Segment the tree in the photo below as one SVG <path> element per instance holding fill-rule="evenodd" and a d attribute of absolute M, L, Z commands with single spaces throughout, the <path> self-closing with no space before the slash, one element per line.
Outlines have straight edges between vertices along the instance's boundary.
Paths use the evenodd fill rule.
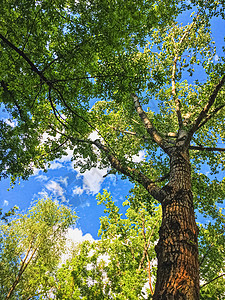
<path fill-rule="evenodd" d="M 75 223 L 76 217 L 75 213 L 65 206 L 59 204 L 49 199 L 42 199 L 33 205 L 26 214 L 17 214 L 11 222 L 7 223 L 0 221 L 0 239 L 1 243 L 0 252 L 0 285 L 1 299 L 33 299 L 38 296 L 39 297 L 48 295 L 51 291 L 54 281 L 51 275 L 58 266 L 61 257 L 64 250 L 65 242 L 65 238 L 68 227 Z"/>
<path fill-rule="evenodd" d="M 165 1 L 161 2 L 141 1 L 77 1 L 21 1 L 4 0 L 1 8 L 1 74 L 1 100 L 10 117 L 1 123 L 1 176 L 27 177 L 32 173 L 33 167 L 46 168 L 48 162 L 65 154 L 68 148 L 74 150 L 74 160 L 83 170 L 91 168 L 100 162 L 100 166 L 111 166 L 112 172 L 118 172 L 145 189 L 145 198 L 139 198 L 140 202 L 159 202 L 162 207 L 162 222 L 156 249 L 158 264 L 156 288 L 153 299 L 199 299 L 198 229 L 195 220 L 194 208 L 217 219 L 219 214 L 215 203 L 224 199 L 224 180 L 216 176 L 219 170 L 224 170 L 224 149 L 219 144 L 224 142 L 224 58 L 214 61 L 215 52 L 210 31 L 210 18 L 217 16 L 224 18 L 223 1 L 194 1 L 187 5 L 184 1 Z M 174 19 L 185 10 L 195 11 L 187 25 L 180 24 Z M 131 159 L 141 151 L 145 151 L 146 160 L 136 163 Z M 207 177 L 201 167 L 208 164 L 212 177 Z M 94 132 L 98 137 L 93 140 L 89 135 Z M 201 79 L 194 75 L 196 70 L 201 73 Z"/>

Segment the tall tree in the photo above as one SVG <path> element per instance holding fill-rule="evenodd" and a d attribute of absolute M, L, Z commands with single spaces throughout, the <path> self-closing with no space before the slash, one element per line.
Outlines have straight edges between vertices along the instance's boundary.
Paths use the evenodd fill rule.
<path fill-rule="evenodd" d="M 66 234 L 68 228 L 75 223 L 76 217 L 75 213 L 65 206 L 59 204 L 49 199 L 42 199 L 33 205 L 26 214 L 17 214 L 11 222 L 7 223 L 0 221 L 0 239 L 1 243 L 0 252 L 0 285 L 1 299 L 33 299 L 37 297 L 50 295 L 52 286 L 55 281 L 50 277 L 58 266 L 65 246 Z"/>
<path fill-rule="evenodd" d="M 68 148 L 75 150 L 73 160 L 85 170 L 95 166 L 100 160 L 100 166 L 111 166 L 113 172 L 118 172 L 145 189 L 146 200 L 140 197 L 140 201 L 158 201 L 162 207 L 162 221 L 156 250 L 158 261 L 157 281 L 153 299 L 199 299 L 198 229 L 195 220 L 194 207 L 214 216 L 219 215 L 215 205 L 216 201 L 224 198 L 224 181 L 219 182 L 219 177 L 213 180 L 202 174 L 202 164 L 208 164 L 211 174 L 216 176 L 219 170 L 224 170 L 224 149 L 218 145 L 224 142 L 224 58 L 214 61 L 215 53 L 210 30 L 210 18 L 219 15 L 224 19 L 223 2 L 205 1 L 193 1 L 194 7 L 184 1 L 97 1 L 72 1 L 48 0 L 44 1 L 4 0 L 0 10 L 1 68 L 0 72 L 2 108 L 8 112 L 9 118 L 1 121 L 1 133 L 0 164 L 2 176 L 27 177 L 32 173 L 33 167 L 46 168 L 48 162 L 65 154 Z M 186 26 L 174 21 L 176 16 L 188 9 L 194 11 Z M 146 159 L 137 163 L 132 159 L 140 150 L 145 151 Z M 94 132 L 97 136 L 96 140 L 89 136 Z"/>

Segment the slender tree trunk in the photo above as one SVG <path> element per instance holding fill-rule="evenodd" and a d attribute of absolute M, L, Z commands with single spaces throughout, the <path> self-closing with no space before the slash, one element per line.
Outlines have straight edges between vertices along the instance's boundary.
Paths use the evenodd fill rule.
<path fill-rule="evenodd" d="M 160 238 L 156 248 L 158 262 L 157 279 L 155 291 L 153 298 L 155 300 L 199 300 L 199 276 L 198 253 L 198 246 L 197 242 L 198 230 L 195 220 L 192 191 L 191 190 L 191 174 L 189 156 L 187 152 L 179 152 L 177 149 L 172 156 L 170 163 L 170 180 L 168 184 L 165 188 L 167 195 L 162 203 L 162 224 L 159 233 Z"/>

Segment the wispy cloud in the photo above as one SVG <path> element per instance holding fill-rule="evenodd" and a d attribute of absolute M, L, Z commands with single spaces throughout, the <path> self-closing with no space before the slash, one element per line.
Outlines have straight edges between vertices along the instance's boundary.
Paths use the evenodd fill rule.
<path fill-rule="evenodd" d="M 68 186 L 68 179 L 69 177 L 68 176 L 64 177 L 60 176 L 59 180 L 58 178 L 57 181 L 62 184 L 66 187 Z"/>
<path fill-rule="evenodd" d="M 41 192 L 38 192 L 38 198 L 48 198 L 49 196 L 49 195 L 46 190 L 43 189 Z M 37 197 L 36 193 L 33 198 L 35 199 Z"/>
<path fill-rule="evenodd" d="M 53 161 L 50 165 L 49 169 L 55 170 L 53 169 L 59 169 L 64 167 L 63 164 L 58 161 Z"/>
<path fill-rule="evenodd" d="M 8 206 L 9 202 L 6 200 L 4 200 L 3 205 L 4 206 Z"/>
<path fill-rule="evenodd" d="M 79 195 L 83 194 L 84 190 L 84 188 L 83 190 L 80 186 L 76 186 L 73 190 L 73 194 L 75 195 Z"/>
<path fill-rule="evenodd" d="M 35 178 L 36 180 L 41 182 L 46 181 L 49 179 L 46 175 L 40 175 Z"/>
<path fill-rule="evenodd" d="M 59 183 L 53 180 L 50 181 L 45 185 L 46 189 L 53 193 L 54 196 L 56 197 L 60 197 L 62 201 L 66 201 L 66 199 L 64 195 L 64 191 L 62 187 L 61 187 Z"/>

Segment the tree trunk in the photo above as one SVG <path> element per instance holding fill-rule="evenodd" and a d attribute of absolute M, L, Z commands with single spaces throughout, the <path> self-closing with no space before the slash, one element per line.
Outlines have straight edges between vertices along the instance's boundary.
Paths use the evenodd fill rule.
<path fill-rule="evenodd" d="M 192 191 L 191 190 L 191 171 L 188 153 L 176 150 L 173 154 L 170 163 L 170 180 L 168 184 L 165 188 L 167 195 L 162 203 L 162 224 L 159 233 L 160 238 L 156 248 L 158 262 L 157 279 L 155 291 L 153 298 L 155 300 L 199 300 L 199 276 L 198 253 L 198 246 L 197 242 L 198 230 L 195 220 Z"/>

